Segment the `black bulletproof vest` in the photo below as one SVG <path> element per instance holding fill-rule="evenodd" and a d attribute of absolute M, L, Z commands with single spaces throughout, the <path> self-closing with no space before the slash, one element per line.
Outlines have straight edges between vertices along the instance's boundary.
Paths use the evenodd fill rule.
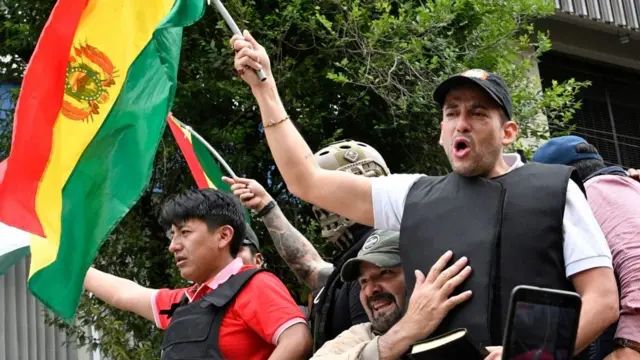
<path fill-rule="evenodd" d="M 353 225 L 351 230 L 354 238 L 360 239 L 334 262 L 334 270 L 328 278 L 325 286 L 318 292 L 313 294 L 314 298 L 314 302 L 312 312 L 310 319 L 313 331 L 313 352 L 317 351 L 324 343 L 331 340 L 337 336 L 341 331 L 336 334 L 330 334 L 328 331 L 329 326 L 328 322 L 337 298 L 337 292 L 350 285 L 344 283 L 341 278 L 341 273 L 342 267 L 346 261 L 357 256 L 358 253 L 369 236 L 374 231 L 372 228 L 359 225 Z"/>
<path fill-rule="evenodd" d="M 188 359 L 211 360 L 225 360 L 221 354 L 218 341 L 222 320 L 228 308 L 236 296 L 255 274 L 264 270 L 260 269 L 251 269 L 232 276 L 213 291 L 206 294 L 200 299 L 189 304 L 185 296 L 181 302 L 172 308 L 169 312 L 171 319 L 169 326 L 165 332 L 163 341 L 161 346 L 162 350 L 161 360 L 179 360 Z"/>
<path fill-rule="evenodd" d="M 512 289 L 519 284 L 574 291 L 572 284 L 566 279 L 563 252 L 563 219 L 568 181 L 573 172 L 571 167 L 529 163 L 497 178 L 465 177 L 454 173 L 441 177 L 422 177 L 413 186 L 407 195 L 400 232 L 400 248 L 409 296 L 415 285 L 414 269 L 419 269 L 426 274 L 439 257 L 449 250 L 453 250 L 454 258 L 450 264 L 466 255 L 473 270 L 471 276 L 456 290 L 456 294 L 471 289 L 474 297 L 450 312 L 432 336 L 458 328 L 467 328 L 473 337 L 486 346 L 501 344 Z"/>

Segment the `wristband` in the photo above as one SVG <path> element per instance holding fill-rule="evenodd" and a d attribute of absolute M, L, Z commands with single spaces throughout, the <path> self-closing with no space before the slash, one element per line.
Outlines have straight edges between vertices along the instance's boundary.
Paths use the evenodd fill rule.
<path fill-rule="evenodd" d="M 262 218 L 272 211 L 277 205 L 277 204 L 274 199 L 270 201 L 256 214 L 257 217 Z"/>
<path fill-rule="evenodd" d="M 625 347 L 640 353 L 640 343 L 638 343 L 634 341 L 622 338 L 615 338 L 614 341 L 615 346 L 619 348 L 620 347 Z"/>

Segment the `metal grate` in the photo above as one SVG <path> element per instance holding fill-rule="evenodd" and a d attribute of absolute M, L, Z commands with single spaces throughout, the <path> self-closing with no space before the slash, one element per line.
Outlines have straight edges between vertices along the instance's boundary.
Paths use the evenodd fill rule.
<path fill-rule="evenodd" d="M 640 85 L 640 76 L 626 71 L 600 64 L 582 61 L 577 58 L 552 52 L 543 55 L 539 67 L 543 87 L 548 87 L 552 80 L 564 81 L 573 78 L 580 81 L 589 80 L 592 85 L 582 90 L 579 96 L 582 102 L 582 107 L 575 114 L 571 124 L 576 126 L 574 134 L 584 138 L 596 147 L 607 164 L 618 164 L 624 167 L 640 168 L 640 104 L 637 100 L 637 90 Z"/>
<path fill-rule="evenodd" d="M 569 14 L 613 25 L 619 27 L 636 31 L 640 31 L 640 0 L 555 0 L 556 10 Z"/>

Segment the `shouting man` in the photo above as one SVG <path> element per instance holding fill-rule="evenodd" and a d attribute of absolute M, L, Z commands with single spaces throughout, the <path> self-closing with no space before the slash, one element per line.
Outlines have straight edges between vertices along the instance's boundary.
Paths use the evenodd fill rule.
<path fill-rule="evenodd" d="M 446 317 L 433 336 L 462 326 L 484 345 L 497 345 L 501 343 L 512 288 L 520 284 L 577 291 L 583 300 L 575 353 L 581 352 L 618 317 L 618 296 L 612 268 L 610 250 L 578 184 L 571 178 L 576 176 L 570 167 L 532 163 L 523 164 L 517 154 L 503 154 L 503 150 L 516 140 L 518 132 L 509 91 L 502 78 L 482 70 L 471 70 L 451 77 L 442 82 L 434 92 L 434 100 L 442 110 L 440 142 L 454 171 L 446 176 L 409 175 L 401 174 L 371 178 L 353 175 L 345 172 L 327 171 L 317 166 L 313 154 L 291 121 L 279 97 L 266 51 L 246 32 L 232 38 L 235 55 L 234 67 L 251 89 L 260 108 L 265 135 L 278 168 L 291 192 L 306 201 L 357 222 L 383 229 L 400 231 L 400 251 L 409 294 L 413 291 L 415 279 L 407 274 L 436 262 L 438 254 L 450 249 L 457 256 L 467 255 L 475 271 L 462 288 L 472 290 L 476 296 Z M 254 73 L 259 68 L 267 74 L 267 81 L 261 81 Z"/>

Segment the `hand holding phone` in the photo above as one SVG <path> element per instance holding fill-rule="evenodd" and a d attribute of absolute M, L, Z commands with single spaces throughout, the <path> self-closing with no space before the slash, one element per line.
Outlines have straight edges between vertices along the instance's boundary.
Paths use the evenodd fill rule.
<path fill-rule="evenodd" d="M 517 286 L 512 293 L 508 316 L 504 336 L 502 360 L 570 360 L 573 356 L 581 306 L 581 300 L 578 294 L 571 292 L 527 286 Z"/>

